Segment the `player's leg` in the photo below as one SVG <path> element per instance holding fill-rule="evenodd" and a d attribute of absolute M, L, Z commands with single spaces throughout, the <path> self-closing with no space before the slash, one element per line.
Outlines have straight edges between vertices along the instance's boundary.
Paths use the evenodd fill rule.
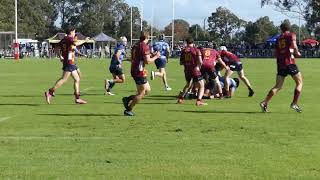
<path fill-rule="evenodd" d="M 226 92 L 227 97 L 230 97 L 229 87 L 229 83 L 228 80 L 231 76 L 233 73 L 233 71 L 229 69 L 230 70 L 226 70 L 224 78 L 225 85 L 224 88 Z"/>
<path fill-rule="evenodd" d="M 302 109 L 298 106 L 298 102 L 300 98 L 301 90 L 302 92 L 303 82 L 303 78 L 301 73 L 300 72 L 294 75 L 292 75 L 293 80 L 294 80 L 296 85 L 295 86 L 294 95 L 293 100 L 290 107 L 300 113 L 302 112 Z"/>
<path fill-rule="evenodd" d="M 45 93 L 46 100 L 49 105 L 51 102 L 51 98 L 56 94 L 54 94 L 56 90 L 66 82 L 71 74 L 71 72 L 67 71 L 63 71 L 61 78 L 57 80 L 54 86 L 47 91 Z"/>
<path fill-rule="evenodd" d="M 132 113 L 133 108 L 141 101 L 144 96 L 148 94 L 151 89 L 149 83 L 147 82 L 146 84 L 140 85 L 136 85 L 137 89 L 137 93 L 136 95 L 132 97 L 130 95 L 129 100 L 128 108 L 125 112 L 125 115 L 131 116 L 135 114 Z"/>
<path fill-rule="evenodd" d="M 137 89 L 137 93 L 134 95 L 128 96 L 130 97 L 125 97 L 122 99 L 124 107 L 125 107 L 124 115 L 129 116 L 133 116 L 134 114 L 132 111 L 135 105 L 139 103 L 144 96 L 148 94 L 151 89 L 151 88 L 146 78 L 142 78 L 138 77 L 140 78 L 135 78 L 136 85 Z"/>
<path fill-rule="evenodd" d="M 74 91 L 75 99 L 75 103 L 80 104 L 84 104 L 88 103 L 84 100 L 80 99 L 80 77 L 77 70 L 74 71 L 73 72 L 72 70 L 71 75 L 74 80 Z"/>
<path fill-rule="evenodd" d="M 159 74 L 162 74 L 162 80 L 165 87 L 166 92 L 167 91 L 171 91 L 173 89 L 169 87 L 167 80 L 167 74 L 165 68 L 160 68 L 159 70 Z"/>
<path fill-rule="evenodd" d="M 267 112 L 268 104 L 274 95 L 276 95 L 282 88 L 285 80 L 285 76 L 277 75 L 276 82 L 275 86 L 270 90 L 265 99 L 265 100 L 260 103 L 261 108 L 263 112 Z"/>
<path fill-rule="evenodd" d="M 82 74 L 80 70 L 80 68 L 78 68 L 77 71 L 80 79 L 82 79 Z"/>
<path fill-rule="evenodd" d="M 204 103 L 202 99 L 204 94 L 205 87 L 204 86 L 204 80 L 202 79 L 198 79 L 197 83 L 196 81 L 196 86 L 198 89 L 198 94 L 197 98 L 196 105 L 199 106 L 207 105 L 207 103 Z"/>
<path fill-rule="evenodd" d="M 110 72 L 112 73 L 113 79 L 111 80 L 106 79 L 105 82 L 105 90 L 106 90 L 105 94 L 108 95 L 113 95 L 115 94 L 111 93 L 111 89 L 115 86 L 116 83 L 123 83 L 125 82 L 125 78 L 122 68 L 118 67 L 110 67 Z"/>
<path fill-rule="evenodd" d="M 184 99 L 190 88 L 192 87 L 193 81 L 190 75 L 189 75 L 185 73 L 186 84 L 185 85 L 182 91 L 182 93 L 181 91 L 178 97 L 178 102 L 176 103 L 181 104 L 184 102 Z"/>
<path fill-rule="evenodd" d="M 244 71 L 242 68 L 239 72 L 238 70 L 238 75 L 239 77 L 244 83 L 247 87 L 249 91 L 249 95 L 247 96 L 252 97 L 254 94 L 254 92 L 250 83 L 247 77 L 245 76 Z"/>
<path fill-rule="evenodd" d="M 223 92 L 221 84 L 219 80 L 219 79 L 218 75 L 214 80 L 215 85 L 218 93 L 219 93 L 219 98 L 222 99 L 223 97 Z"/>
<path fill-rule="evenodd" d="M 223 92 L 222 87 L 220 83 L 219 77 L 217 71 L 216 71 L 213 69 L 212 68 L 209 72 L 209 80 L 214 82 L 214 84 L 215 88 L 219 94 L 219 98 L 222 99 L 223 97 Z"/>

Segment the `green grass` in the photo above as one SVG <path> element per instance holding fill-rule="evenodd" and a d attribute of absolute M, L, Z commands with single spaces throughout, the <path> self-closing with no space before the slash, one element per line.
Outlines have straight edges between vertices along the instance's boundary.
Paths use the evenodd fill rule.
<path fill-rule="evenodd" d="M 251 60 L 243 59 L 245 71 L 257 94 L 252 98 L 247 97 L 247 89 L 241 84 L 233 99 L 209 101 L 207 107 L 195 107 L 195 101 L 188 101 L 183 105 L 176 105 L 176 96 L 184 84 L 182 69 L 175 60 L 168 65 L 169 84 L 174 88 L 172 92 L 166 93 L 159 79 L 151 82 L 152 92 L 135 109 L 136 117 L 129 118 L 123 116 L 121 97 L 135 93 L 135 85 L 129 74 L 129 63 L 125 63 L 127 82 L 122 85 L 116 85 L 114 89 L 116 96 L 104 96 L 103 79 L 112 77 L 108 72 L 106 60 L 82 60 L 78 62 L 84 76 L 80 86 L 88 94 L 82 97 L 90 102 L 86 105 L 75 105 L 71 80 L 59 89 L 51 105 L 45 104 L 43 92 L 49 88 L 61 74 L 60 62 L 54 60 L 23 60 L 19 62 L 8 60 L 0 60 L 0 139 L 0 179 L 175 179 L 320 179 L 320 131 L 319 101 L 320 87 L 318 82 L 320 65 L 318 59 L 299 60 L 298 65 L 304 76 L 304 87 L 300 104 L 305 110 L 300 115 L 289 108 L 293 93 L 294 82 L 288 77 L 284 89 L 271 101 L 269 114 L 260 113 L 259 103 L 274 84 L 276 69 L 274 60 L 259 59 Z M 148 65 L 149 70 L 155 67 Z"/>

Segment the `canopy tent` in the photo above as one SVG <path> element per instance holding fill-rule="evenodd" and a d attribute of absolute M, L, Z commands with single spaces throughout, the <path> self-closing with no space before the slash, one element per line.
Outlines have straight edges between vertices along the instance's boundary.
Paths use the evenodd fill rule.
<path fill-rule="evenodd" d="M 107 35 L 102 32 L 96 36 L 93 38 L 91 38 L 97 42 L 116 42 L 116 39 L 113 38 Z"/>
<path fill-rule="evenodd" d="M 94 43 L 94 41 L 89 38 L 78 32 L 77 34 L 76 32 L 77 39 L 76 44 L 77 46 L 81 45 L 85 43 Z M 56 44 L 60 42 L 66 35 L 65 33 L 58 33 L 52 37 L 48 38 L 47 41 L 51 44 Z"/>
<path fill-rule="evenodd" d="M 306 39 L 302 41 L 302 44 L 305 45 L 311 45 L 312 47 L 320 44 L 319 43 L 319 42 L 313 39 Z"/>
<path fill-rule="evenodd" d="M 280 34 L 277 34 L 269 38 L 266 42 L 269 43 L 276 43 L 277 39 L 280 37 Z"/>

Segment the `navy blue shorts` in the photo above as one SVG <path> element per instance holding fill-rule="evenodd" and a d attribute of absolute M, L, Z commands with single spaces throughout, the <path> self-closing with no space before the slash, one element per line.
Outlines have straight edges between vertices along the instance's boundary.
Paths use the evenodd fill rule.
<path fill-rule="evenodd" d="M 156 59 L 155 62 L 157 69 L 164 68 L 166 67 L 166 62 L 167 64 L 166 59 Z"/>
<path fill-rule="evenodd" d="M 191 82 L 189 81 L 193 80 L 193 82 L 198 82 L 204 79 L 202 75 L 198 76 L 194 76 L 188 73 L 185 73 L 185 78 L 186 82 Z"/>
<path fill-rule="evenodd" d="M 146 77 L 134 77 L 134 78 L 136 85 L 143 85 L 147 83 L 148 82 Z"/>
<path fill-rule="evenodd" d="M 207 79 L 216 79 L 217 76 L 218 78 L 218 74 L 215 70 L 201 69 L 201 73 L 204 78 Z"/>
<path fill-rule="evenodd" d="M 124 74 L 122 68 L 117 66 L 110 66 L 109 69 L 110 73 L 117 75 L 115 76 L 120 76 Z"/>
<path fill-rule="evenodd" d="M 239 61 L 233 63 L 229 66 L 230 68 L 230 70 L 239 72 L 240 71 L 243 69 L 242 63 Z"/>
<path fill-rule="evenodd" d="M 75 71 L 79 68 L 75 65 L 67 64 L 68 65 L 63 65 L 62 71 L 63 70 L 64 71 L 71 72 Z"/>
<path fill-rule="evenodd" d="M 291 64 L 289 65 L 284 68 L 278 68 L 278 71 L 277 75 L 285 77 L 288 75 L 294 76 L 295 75 L 299 73 L 300 72 L 296 64 Z"/>

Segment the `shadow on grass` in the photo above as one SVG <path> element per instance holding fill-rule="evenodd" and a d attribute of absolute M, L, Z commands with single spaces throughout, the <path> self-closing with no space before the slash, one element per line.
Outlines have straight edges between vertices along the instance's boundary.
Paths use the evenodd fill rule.
<path fill-rule="evenodd" d="M 1 95 L 0 97 L 4 97 L 15 98 L 21 98 L 19 97 L 24 98 L 27 97 L 25 98 L 32 97 L 30 98 L 39 97 L 44 97 L 41 95 Z"/>
<path fill-rule="evenodd" d="M 123 116 L 122 114 L 91 114 L 87 113 L 85 114 L 38 114 L 36 115 L 45 116 L 54 116 L 69 117 L 80 117 L 84 116 L 89 117 L 108 117 Z"/>
<path fill-rule="evenodd" d="M 145 99 L 156 100 L 177 100 L 177 96 L 167 95 L 152 95 L 150 96 L 146 96 Z"/>
<path fill-rule="evenodd" d="M 138 105 L 141 104 L 157 105 L 161 105 L 168 104 L 166 105 L 171 104 L 176 104 L 176 102 L 150 102 L 142 100 Z M 103 102 L 106 104 L 114 104 L 123 105 L 123 103 L 121 102 Z M 150 100 L 152 99 L 147 99 Z M 146 98 L 145 100 L 147 100 Z"/>
<path fill-rule="evenodd" d="M 0 106 L 33 106 L 33 107 L 37 106 L 41 106 L 41 104 L 30 104 L 16 103 L 17 104 L 13 103 L 0 103 Z"/>
<path fill-rule="evenodd" d="M 219 113 L 224 114 L 264 114 L 264 113 L 256 111 L 257 112 L 251 111 L 252 112 L 248 111 L 223 111 L 225 110 L 219 111 L 215 110 L 205 111 L 187 110 L 168 110 L 171 112 L 178 112 L 191 113 L 208 114 L 221 114 Z"/>

